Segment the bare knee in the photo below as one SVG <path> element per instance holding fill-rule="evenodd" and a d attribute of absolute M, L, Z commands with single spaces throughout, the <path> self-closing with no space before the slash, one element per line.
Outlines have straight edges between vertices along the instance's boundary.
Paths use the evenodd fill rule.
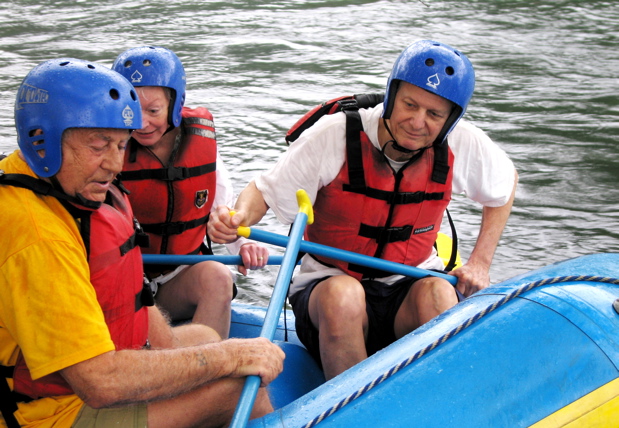
<path fill-rule="evenodd" d="M 366 313 L 365 293 L 363 287 L 356 279 L 346 276 L 338 276 L 329 279 L 318 285 L 311 295 L 310 302 L 310 312 L 313 310 L 317 320 L 331 322 L 356 322 L 362 318 Z"/>
<path fill-rule="evenodd" d="M 200 270 L 196 273 L 199 275 L 198 286 L 201 287 L 203 292 L 213 293 L 212 295 L 224 297 L 228 300 L 232 300 L 233 286 L 233 277 L 231 271 L 223 264 L 211 261 L 196 264 L 195 267 Z"/>
<path fill-rule="evenodd" d="M 417 306 L 421 309 L 429 310 L 433 312 L 437 315 L 454 306 L 458 302 L 454 287 L 448 281 L 438 278 L 424 278 L 414 285 L 419 288 L 417 302 Z"/>
<path fill-rule="evenodd" d="M 191 323 L 178 326 L 172 329 L 181 346 L 191 346 L 222 341 L 220 336 L 213 328 L 201 324 Z"/>
<path fill-rule="evenodd" d="M 260 388 L 256 397 L 250 418 L 252 419 L 257 418 L 264 416 L 274 410 L 272 405 L 269 399 L 268 394 L 266 388 Z"/>

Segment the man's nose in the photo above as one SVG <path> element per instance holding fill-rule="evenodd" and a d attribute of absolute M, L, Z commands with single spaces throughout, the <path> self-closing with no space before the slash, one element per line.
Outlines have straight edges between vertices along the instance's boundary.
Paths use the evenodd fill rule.
<path fill-rule="evenodd" d="M 102 165 L 103 168 L 113 172 L 115 174 L 119 174 L 122 170 L 124 159 L 124 151 L 117 147 L 111 148 L 108 152 Z"/>
<path fill-rule="evenodd" d="M 419 129 L 424 127 L 425 125 L 426 117 L 427 113 L 423 110 L 421 109 L 416 110 L 418 111 L 413 112 L 409 120 L 411 124 L 415 129 Z"/>

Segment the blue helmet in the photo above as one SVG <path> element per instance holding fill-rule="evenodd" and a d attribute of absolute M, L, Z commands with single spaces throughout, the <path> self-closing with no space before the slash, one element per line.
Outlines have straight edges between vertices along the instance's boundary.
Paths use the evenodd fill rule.
<path fill-rule="evenodd" d="M 111 68 L 126 77 L 135 87 L 150 86 L 166 87 L 172 89 L 172 106 L 169 110 L 169 122 L 174 128 L 181 124 L 181 112 L 185 101 L 186 91 L 186 77 L 183 65 L 175 53 L 166 48 L 145 46 L 127 50 L 118 56 Z"/>
<path fill-rule="evenodd" d="M 51 177 L 57 173 L 62 163 L 62 150 L 61 145 L 63 132 L 70 128 L 108 128 L 133 130 L 141 128 L 142 119 L 139 99 L 133 87 L 122 76 L 106 67 L 92 62 L 70 58 L 63 58 L 44 62 L 31 70 L 22 82 L 18 90 L 14 110 L 18 144 L 28 164 L 37 175 L 43 177 Z"/>
<path fill-rule="evenodd" d="M 452 102 L 455 107 L 435 143 L 439 144 L 443 142 L 445 138 L 464 114 L 474 90 L 475 80 L 475 74 L 472 64 L 464 54 L 445 44 L 429 40 L 423 40 L 412 43 L 397 57 L 387 83 L 384 104 L 383 118 L 389 119 L 393 109 L 395 98 L 400 82 L 404 81 L 440 96 Z"/>

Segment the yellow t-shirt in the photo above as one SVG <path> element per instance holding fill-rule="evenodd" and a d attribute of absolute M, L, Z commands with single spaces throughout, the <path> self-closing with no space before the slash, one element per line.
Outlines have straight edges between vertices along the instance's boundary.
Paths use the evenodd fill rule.
<path fill-rule="evenodd" d="M 18 353 L 22 351 L 33 380 L 115 349 L 91 283 L 85 248 L 75 220 L 55 198 L 37 195 L 31 191 L 11 186 L 0 185 L 0 198 L 3 208 L 0 217 L 1 242 L 0 249 L 0 364 L 10 366 L 15 363 Z M 83 403 L 76 395 L 38 399 L 29 403 L 19 403 L 16 417 L 23 427 L 70 427 Z M 18 173 L 36 176 L 16 152 L 0 161 L 0 168 L 7 173 Z M 3 421 L 0 416 L 0 427 Z"/>

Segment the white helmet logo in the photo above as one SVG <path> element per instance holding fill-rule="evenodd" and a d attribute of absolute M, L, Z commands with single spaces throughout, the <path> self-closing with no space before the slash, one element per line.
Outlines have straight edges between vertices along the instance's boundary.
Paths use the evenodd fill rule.
<path fill-rule="evenodd" d="M 122 114 L 123 119 L 126 126 L 130 126 L 133 124 L 134 114 L 133 110 L 132 110 L 128 105 L 123 109 Z"/>
<path fill-rule="evenodd" d="M 426 85 L 436 90 L 436 88 L 441 84 L 438 74 L 434 74 L 434 75 L 429 76 L 427 80 Z"/>
<path fill-rule="evenodd" d="M 18 92 L 16 104 L 16 110 L 21 110 L 25 104 L 43 104 L 47 103 L 49 99 L 49 95 L 48 91 L 27 84 L 23 84 L 20 88 Z"/>
<path fill-rule="evenodd" d="M 136 70 L 131 76 L 131 82 L 134 83 L 140 83 L 143 77 L 141 73 L 140 72 Z"/>

